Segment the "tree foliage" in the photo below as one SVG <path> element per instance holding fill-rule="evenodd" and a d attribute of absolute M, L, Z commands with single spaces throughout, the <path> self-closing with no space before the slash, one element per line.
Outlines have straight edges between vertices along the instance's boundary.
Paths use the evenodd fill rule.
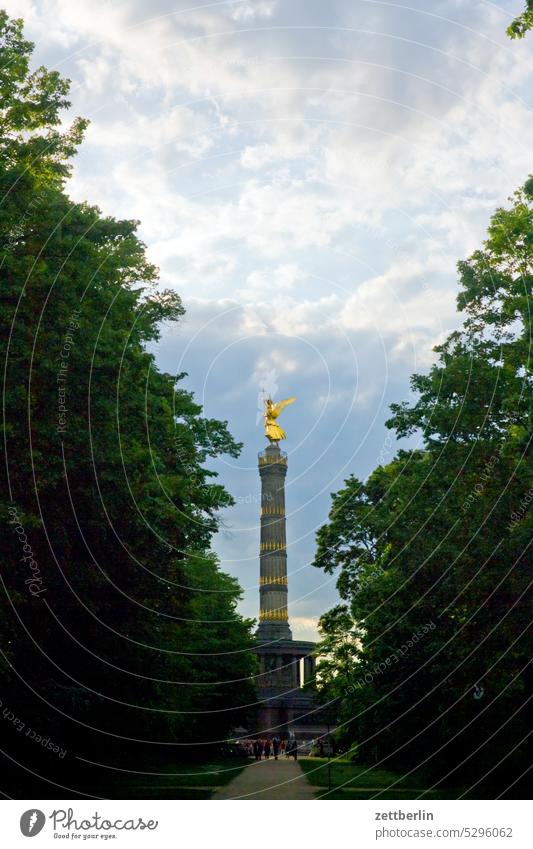
<path fill-rule="evenodd" d="M 524 38 L 529 30 L 533 29 L 533 0 L 527 0 L 525 10 L 512 21 L 507 30 L 507 34 L 511 39 Z"/>
<path fill-rule="evenodd" d="M 328 696 L 341 702 L 341 734 L 367 758 L 391 760 L 404 767 L 427 766 L 437 781 L 453 774 L 456 781 L 470 774 L 495 776 L 512 768 L 518 776 L 528 762 L 526 739 L 532 716 L 527 714 L 531 690 L 531 605 L 533 502 L 531 449 L 532 421 L 531 321 L 533 270 L 533 182 L 532 178 L 512 197 L 510 206 L 494 212 L 483 248 L 458 265 L 461 287 L 457 303 L 465 318 L 462 328 L 435 349 L 439 360 L 426 375 L 413 375 L 412 385 L 418 396 L 416 404 L 394 404 L 388 425 L 399 437 L 420 434 L 422 448 L 400 451 L 389 465 L 377 468 L 364 483 L 351 476 L 333 499 L 328 523 L 318 531 L 315 565 L 337 575 L 342 604 L 322 618 L 323 642 L 322 682 Z"/>
<path fill-rule="evenodd" d="M 210 548 L 220 509 L 233 501 L 206 465 L 211 457 L 240 452 L 224 422 L 205 418 L 182 379 L 160 372 L 146 345 L 158 339 L 162 322 L 177 322 L 184 311 L 177 293 L 156 290 L 157 273 L 136 233 L 137 222 L 106 217 L 93 205 L 71 202 L 63 186 L 86 123 L 78 118 L 67 131 L 61 125 L 70 83 L 44 68 L 30 71 L 32 45 L 23 38 L 22 21 L 11 20 L 0 14 L 0 261 L 5 463 L 3 467 L 2 638 L 4 689 L 27 724 L 36 723 L 41 732 L 65 741 L 73 755 L 101 750 L 119 758 L 133 739 L 183 744 L 223 740 L 253 699 L 250 625 L 235 612 L 240 590 L 235 580 L 221 572 Z"/>

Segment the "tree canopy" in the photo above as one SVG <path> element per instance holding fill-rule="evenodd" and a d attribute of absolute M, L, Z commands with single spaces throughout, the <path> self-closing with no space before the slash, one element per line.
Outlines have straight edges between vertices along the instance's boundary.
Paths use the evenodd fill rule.
<path fill-rule="evenodd" d="M 525 8 L 522 13 L 515 18 L 508 27 L 507 32 L 508 36 L 513 39 L 525 37 L 529 30 L 533 29 L 533 0 L 527 0 Z"/>
<path fill-rule="evenodd" d="M 68 105 L 69 81 L 43 68 L 30 71 L 32 45 L 24 39 L 22 23 L 0 12 L 0 247 L 4 465 L 1 509 L 4 525 L 2 568 L 2 675 L 16 714 L 48 735 L 64 742 L 73 756 L 104 751 L 109 759 L 124 757 L 132 740 L 155 740 L 191 752 L 191 746 L 224 740 L 254 699 L 250 626 L 235 610 L 241 591 L 234 579 L 221 572 L 210 548 L 220 509 L 233 501 L 208 467 L 209 460 L 221 454 L 238 455 L 240 449 L 224 422 L 207 418 L 183 384 L 185 376 L 161 373 L 146 345 L 158 339 L 162 322 L 178 322 L 184 311 L 178 294 L 157 289 L 157 269 L 149 262 L 134 220 L 115 220 L 88 203 L 73 203 L 64 186 L 87 122 L 77 118 L 66 131 L 61 124 Z M 4 724 L 8 750 L 14 743 Z"/>
<path fill-rule="evenodd" d="M 483 248 L 458 265 L 460 280 L 458 306 L 465 316 L 463 327 L 435 349 L 439 359 L 426 375 L 413 375 L 416 403 L 394 404 L 388 426 L 399 438 L 418 433 L 420 448 L 399 451 L 391 463 L 376 469 L 365 482 L 351 476 L 333 497 L 329 520 L 318 532 L 315 565 L 338 577 L 341 604 L 321 618 L 323 659 L 319 673 L 325 695 L 341 703 L 340 735 L 366 759 L 395 762 L 403 767 L 425 766 L 436 780 L 505 772 L 506 768 L 518 775 L 528 761 L 526 738 L 531 722 L 531 645 L 530 617 L 532 566 L 533 496 L 531 450 L 533 401 L 531 359 L 531 292 L 533 280 L 533 178 L 512 196 L 510 206 L 494 212 Z"/>

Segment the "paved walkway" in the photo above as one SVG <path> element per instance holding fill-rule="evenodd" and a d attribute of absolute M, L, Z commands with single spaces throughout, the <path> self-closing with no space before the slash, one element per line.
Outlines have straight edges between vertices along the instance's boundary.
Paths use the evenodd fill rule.
<path fill-rule="evenodd" d="M 314 791 L 298 763 L 284 758 L 277 761 L 270 759 L 251 763 L 246 767 L 228 784 L 220 789 L 213 795 L 212 799 L 283 799 L 288 800 L 315 799 Z"/>

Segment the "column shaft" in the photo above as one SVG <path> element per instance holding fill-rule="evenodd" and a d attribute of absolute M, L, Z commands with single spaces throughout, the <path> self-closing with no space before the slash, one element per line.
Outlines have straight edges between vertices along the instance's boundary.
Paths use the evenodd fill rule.
<path fill-rule="evenodd" d="M 259 472 L 261 480 L 261 520 L 260 543 L 260 623 L 258 635 L 267 639 L 293 639 L 288 623 L 288 596 L 285 507 L 285 478 L 287 470 L 287 459 L 285 454 L 281 452 L 278 445 L 273 442 L 259 456 Z"/>

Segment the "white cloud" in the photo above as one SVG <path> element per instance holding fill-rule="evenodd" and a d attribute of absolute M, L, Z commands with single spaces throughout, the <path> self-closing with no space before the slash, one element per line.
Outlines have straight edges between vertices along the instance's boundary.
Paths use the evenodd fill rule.
<path fill-rule="evenodd" d="M 297 281 L 301 280 L 304 276 L 303 271 L 294 263 L 287 263 L 272 269 L 255 270 L 248 275 L 246 282 L 246 287 L 242 292 L 243 296 L 248 298 L 252 297 L 256 298 L 264 295 L 292 289 Z M 237 294 L 241 293 L 238 289 Z"/>
<path fill-rule="evenodd" d="M 318 641 L 319 637 L 318 626 L 318 617 L 292 616 L 290 619 L 290 625 L 293 632 L 293 636 L 297 639 L 312 641 Z"/>
<path fill-rule="evenodd" d="M 277 5 L 276 0 L 255 0 L 255 2 L 248 2 L 245 0 L 236 0 L 231 7 L 231 17 L 236 21 L 250 21 L 256 18 L 271 18 Z"/>
<path fill-rule="evenodd" d="M 442 290 L 431 284 L 431 276 L 453 267 L 453 258 L 443 258 L 439 257 L 434 262 L 430 260 L 425 263 L 416 259 L 403 259 L 385 273 L 377 277 L 370 278 L 358 287 L 356 293 L 347 299 L 342 314 L 343 325 L 351 329 L 359 329 L 368 327 L 371 321 L 381 333 L 403 332 L 416 327 L 435 329 L 444 320 L 451 318 L 455 311 L 453 300 L 453 294 L 449 288 Z"/>

